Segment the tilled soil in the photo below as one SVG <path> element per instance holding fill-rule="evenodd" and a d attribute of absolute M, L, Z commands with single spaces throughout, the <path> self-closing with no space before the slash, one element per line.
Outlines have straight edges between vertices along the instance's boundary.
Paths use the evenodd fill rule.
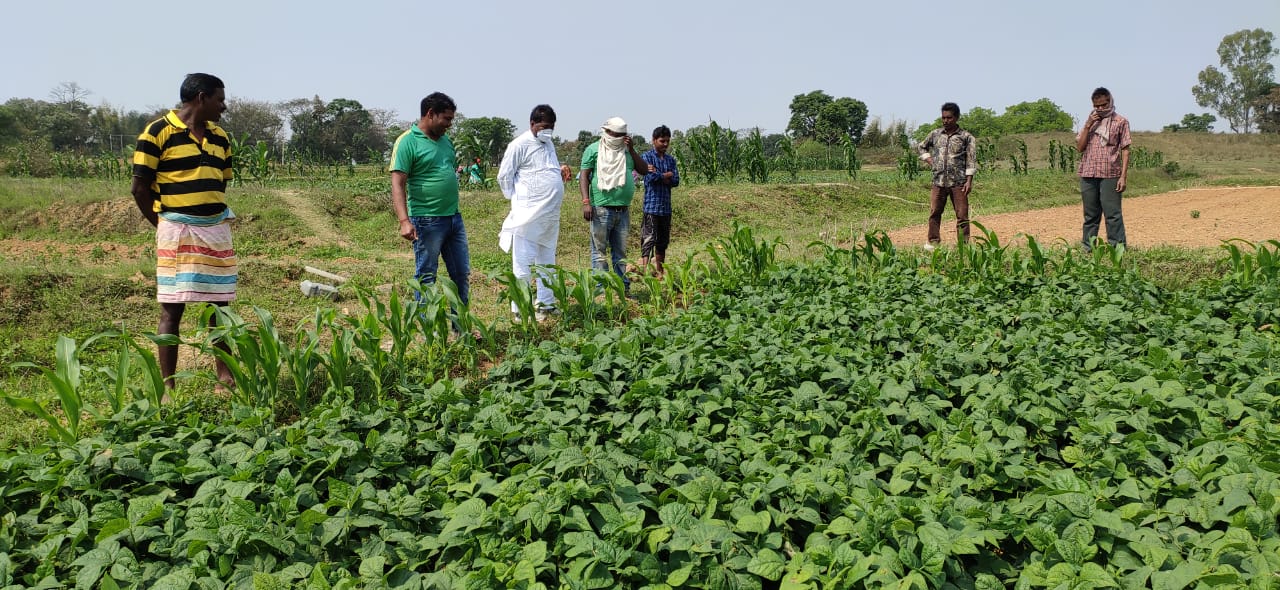
<path fill-rule="evenodd" d="M 1280 187 L 1222 187 L 1186 189 L 1169 193 L 1124 199 L 1122 204 L 1128 247 L 1144 247 L 1163 245 L 1190 247 L 1214 247 L 1229 239 L 1238 238 L 1254 242 L 1280 238 Z M 971 218 L 997 234 L 1002 243 L 1020 243 L 1019 234 L 1034 236 L 1041 245 L 1051 245 L 1063 240 L 1073 245 L 1081 240 L 1082 210 L 1080 205 L 993 215 L 973 215 L 973 206 L 981 203 L 981 193 L 976 190 L 971 199 Z M 922 224 L 889 232 L 890 239 L 897 245 L 924 244 L 927 226 Z M 942 236 L 944 244 L 954 243 L 956 237 L 954 216 L 949 203 L 943 219 Z M 1105 237 L 1105 227 L 1099 229 L 1100 237 Z M 979 235 L 975 227 L 971 234 Z"/>

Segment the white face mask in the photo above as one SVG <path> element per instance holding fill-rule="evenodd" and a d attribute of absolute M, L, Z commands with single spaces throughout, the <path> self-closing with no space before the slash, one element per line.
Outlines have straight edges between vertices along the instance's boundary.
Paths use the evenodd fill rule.
<path fill-rule="evenodd" d="M 553 130 L 549 129 L 544 129 L 537 132 L 536 137 L 539 141 L 546 142 L 551 142 L 553 134 Z"/>
<path fill-rule="evenodd" d="M 621 136 L 615 137 L 604 134 L 602 140 L 604 147 L 611 149 L 622 149 L 624 146 L 625 137 Z"/>

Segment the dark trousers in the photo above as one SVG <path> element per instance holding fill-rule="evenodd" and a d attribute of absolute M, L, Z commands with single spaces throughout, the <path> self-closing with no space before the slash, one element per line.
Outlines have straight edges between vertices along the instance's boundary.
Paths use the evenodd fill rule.
<path fill-rule="evenodd" d="M 943 187 L 934 185 L 931 190 L 927 240 L 930 244 L 940 242 L 940 231 L 941 219 L 948 197 L 950 198 L 957 218 L 957 242 L 967 242 L 970 234 L 969 221 L 969 206 L 968 195 L 963 190 L 963 186 Z"/>
<path fill-rule="evenodd" d="M 641 254 L 643 258 L 649 258 L 655 253 L 664 258 L 670 241 L 671 215 L 657 215 L 644 213 L 642 221 L 641 242 Z"/>
<path fill-rule="evenodd" d="M 1127 243 L 1121 205 L 1122 195 L 1117 190 L 1118 178 L 1081 178 L 1081 185 L 1084 219 L 1082 229 L 1082 241 L 1086 249 L 1091 248 L 1098 235 L 1100 224 L 1104 219 L 1107 241 L 1112 246 Z"/>

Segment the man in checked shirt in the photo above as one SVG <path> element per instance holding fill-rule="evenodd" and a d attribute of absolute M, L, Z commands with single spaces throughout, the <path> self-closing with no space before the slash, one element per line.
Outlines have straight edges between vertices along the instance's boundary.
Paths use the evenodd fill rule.
<path fill-rule="evenodd" d="M 930 210 L 925 250 L 933 250 L 940 242 L 940 231 L 941 219 L 948 197 L 951 199 L 957 220 L 957 242 L 967 242 L 970 234 L 969 223 L 969 197 L 976 168 L 976 147 L 973 135 L 959 127 L 960 109 L 956 103 L 948 102 L 941 106 L 942 127 L 934 130 L 919 145 L 920 158 L 931 166 L 933 174 L 930 201 Z"/>
<path fill-rule="evenodd" d="M 670 145 L 671 131 L 667 126 L 662 125 L 654 129 L 651 140 L 653 149 L 643 154 L 642 158 L 649 167 L 649 171 L 644 177 L 643 221 L 641 235 L 641 271 L 646 273 L 651 259 L 654 263 L 654 275 L 660 279 L 663 275 L 666 252 L 669 244 L 672 212 L 671 191 L 680 182 L 675 160 L 667 152 Z"/>
<path fill-rule="evenodd" d="M 1126 237 L 1121 205 L 1122 194 L 1125 190 L 1130 156 L 1131 134 L 1128 120 L 1115 112 L 1113 98 L 1107 88 L 1099 87 L 1091 95 L 1093 109 L 1077 135 L 1077 149 L 1081 156 L 1078 167 L 1083 205 L 1082 243 L 1086 251 L 1091 250 L 1097 237 L 1100 223 L 1105 218 L 1107 240 L 1111 246 L 1126 245 Z"/>

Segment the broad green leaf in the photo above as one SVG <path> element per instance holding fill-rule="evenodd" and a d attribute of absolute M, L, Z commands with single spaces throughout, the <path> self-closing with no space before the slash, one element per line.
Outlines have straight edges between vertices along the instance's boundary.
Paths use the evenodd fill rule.
<path fill-rule="evenodd" d="M 755 534 L 762 534 L 768 532 L 770 525 L 770 518 L 769 513 L 765 511 L 761 511 L 753 514 L 746 514 L 739 518 L 735 524 L 734 530 L 739 532 Z"/>
<path fill-rule="evenodd" d="M 758 551 L 752 558 L 747 567 L 747 571 L 760 576 L 766 579 L 776 581 L 780 580 L 784 572 L 786 565 L 786 560 L 779 554 L 769 549 L 765 548 Z"/>
<path fill-rule="evenodd" d="M 1152 590 L 1182 590 L 1189 587 L 1198 579 L 1205 569 L 1202 563 L 1194 561 L 1186 561 L 1178 564 L 1172 571 L 1156 571 L 1151 574 Z"/>
<path fill-rule="evenodd" d="M 666 584 L 674 588 L 682 587 L 688 580 L 691 575 L 694 568 L 695 563 L 690 563 L 669 573 L 666 579 Z"/>

